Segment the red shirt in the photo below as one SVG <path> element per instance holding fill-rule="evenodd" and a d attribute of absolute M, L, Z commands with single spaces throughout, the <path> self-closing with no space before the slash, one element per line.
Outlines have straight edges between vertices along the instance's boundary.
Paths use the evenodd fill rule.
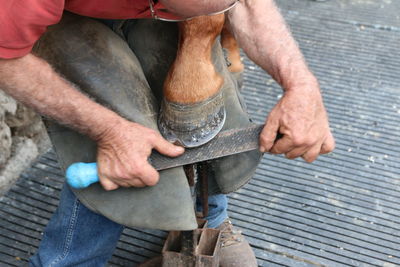
<path fill-rule="evenodd" d="M 15 58 L 23 56 L 29 53 L 35 43 L 46 30 L 49 25 L 57 24 L 61 18 L 64 9 L 80 15 L 96 18 L 113 19 L 150 18 L 151 14 L 148 0 L 0 0 L 0 58 Z M 157 2 L 156 7 L 161 5 Z"/>

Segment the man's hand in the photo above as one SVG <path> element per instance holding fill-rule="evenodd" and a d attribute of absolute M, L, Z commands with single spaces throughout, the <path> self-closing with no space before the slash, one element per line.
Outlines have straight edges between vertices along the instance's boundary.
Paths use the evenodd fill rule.
<path fill-rule="evenodd" d="M 143 186 L 156 184 L 159 178 L 158 172 L 149 164 L 147 160 L 153 148 L 169 156 L 178 156 L 184 152 L 183 148 L 172 145 L 164 139 L 155 131 L 144 127 L 138 124 L 127 121 L 112 111 L 98 104 L 79 92 L 69 83 L 63 79 L 52 69 L 48 63 L 31 54 L 17 59 L 5 60 L 0 59 L 0 86 L 4 91 L 23 103 L 43 114 L 73 128 L 97 141 L 98 145 L 98 172 L 101 183 L 106 190 L 116 189 L 120 186 Z"/>
<path fill-rule="evenodd" d="M 279 153 L 284 153 L 286 157 L 291 159 L 301 156 L 308 162 L 314 161 L 319 154 L 327 153 L 333 150 L 335 143 L 330 131 L 327 117 L 320 93 L 318 83 L 306 64 L 300 50 L 289 31 L 273 0 L 242 0 L 228 12 L 228 22 L 235 37 L 249 58 L 265 70 L 280 84 L 284 91 L 284 95 L 270 113 L 260 137 L 260 150 L 264 152 Z M 276 135 L 282 133 L 283 137 L 275 142 Z"/>
<path fill-rule="evenodd" d="M 318 87 L 313 86 L 309 87 L 304 86 L 301 88 L 295 88 L 292 90 L 287 90 L 284 95 L 270 113 L 267 119 L 265 128 L 263 130 L 260 137 L 260 150 L 263 152 L 270 152 L 276 154 L 284 153 L 287 158 L 292 159 L 301 156 L 305 161 L 310 162 L 314 161 L 320 154 L 324 154 L 330 152 L 334 149 L 335 142 L 329 127 L 327 115 Z M 275 142 L 275 141 L 278 132 L 284 136 Z"/>
<path fill-rule="evenodd" d="M 135 123 L 123 120 L 99 137 L 98 142 L 98 152 L 97 159 L 100 182 L 105 190 L 114 190 L 120 186 L 125 187 L 142 187 L 155 185 L 159 179 L 159 173 L 149 164 L 148 159 L 153 148 L 159 152 L 168 156 L 173 157 L 178 156 L 184 152 L 183 148 L 170 143 L 161 136 L 158 132 Z"/>

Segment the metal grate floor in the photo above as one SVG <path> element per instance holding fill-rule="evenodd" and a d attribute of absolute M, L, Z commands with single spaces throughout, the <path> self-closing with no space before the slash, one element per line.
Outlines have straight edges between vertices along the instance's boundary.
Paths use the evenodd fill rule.
<path fill-rule="evenodd" d="M 400 54 L 400 1 L 376 0 L 331 0 L 323 3 L 307 0 L 277 0 L 301 47 L 310 66 L 319 78 L 337 143 L 337 148 L 333 154 L 321 157 L 314 164 L 307 164 L 299 160 L 290 161 L 280 156 L 266 155 L 255 176 L 248 185 L 236 193 L 230 195 L 230 215 L 234 223 L 242 229 L 255 250 L 260 266 L 400 266 Z M 26 171 L 8 194 L 0 199 L 0 266 L 18 266 L 25 265 L 30 255 L 35 252 L 40 240 L 42 231 L 58 202 L 58 195 L 63 179 L 54 154 L 50 152 L 39 159 L 33 167 Z M 159 253 L 166 232 L 138 229 L 126 229 L 108 266 L 133 266 Z M 251 114 L 256 122 L 262 122 L 281 94 L 281 90 L 262 70 L 245 59 L 246 67 L 244 94 Z"/>

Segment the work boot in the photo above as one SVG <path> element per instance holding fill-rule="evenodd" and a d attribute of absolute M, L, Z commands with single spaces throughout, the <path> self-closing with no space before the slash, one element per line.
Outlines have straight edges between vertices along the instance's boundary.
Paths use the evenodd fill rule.
<path fill-rule="evenodd" d="M 221 245 L 220 260 L 219 267 L 257 267 L 257 261 L 253 251 L 249 244 L 239 230 L 234 227 L 229 219 L 226 219 L 218 228 L 221 232 Z"/>

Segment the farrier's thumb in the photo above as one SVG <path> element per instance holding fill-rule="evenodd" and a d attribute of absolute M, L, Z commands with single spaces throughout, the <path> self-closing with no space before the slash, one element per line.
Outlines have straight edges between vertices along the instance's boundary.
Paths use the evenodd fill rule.
<path fill-rule="evenodd" d="M 184 148 L 180 146 L 175 145 L 169 142 L 160 135 L 159 135 L 154 144 L 154 149 L 155 149 L 160 153 L 171 157 L 175 157 L 180 155 L 184 153 Z"/>

